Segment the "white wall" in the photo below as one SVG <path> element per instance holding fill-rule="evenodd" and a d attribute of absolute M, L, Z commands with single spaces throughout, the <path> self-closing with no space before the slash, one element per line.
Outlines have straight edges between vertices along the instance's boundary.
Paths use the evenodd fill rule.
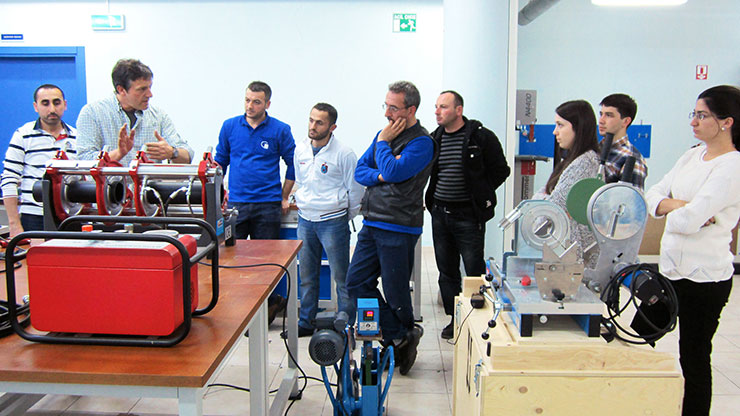
<path fill-rule="evenodd" d="M 581 98 L 588 100 L 598 113 L 598 104 L 604 96 L 614 92 L 624 92 L 634 97 L 638 104 L 636 123 L 652 124 L 651 158 L 647 160 L 649 173 L 646 183 L 648 187 L 660 180 L 685 150 L 697 142 L 693 137 L 687 116 L 694 106 L 697 95 L 705 89 L 718 84 L 740 84 L 740 56 L 737 52 L 740 36 L 737 24 L 740 19 L 740 2 L 733 0 L 690 0 L 683 6 L 668 8 L 609 8 L 594 6 L 587 0 L 562 0 L 533 22 L 519 28 L 518 88 L 538 90 L 538 122 L 551 124 L 555 107 L 564 101 Z M 551 165 L 539 162 L 537 184 L 542 186 L 551 172 Z M 709 64 L 709 80 L 700 81 L 694 78 L 697 64 Z"/>
<path fill-rule="evenodd" d="M 480 120 L 484 126 L 495 132 L 506 152 L 506 118 L 508 35 L 509 1 L 473 0 L 444 0 L 444 60 L 443 81 L 445 88 L 459 92 L 464 98 L 464 115 L 469 118 Z M 505 213 L 505 194 L 503 184 L 498 190 L 494 219 L 487 223 L 486 232 L 485 257 L 492 256 L 500 261 L 503 248 L 503 235 L 496 225 Z"/>
<path fill-rule="evenodd" d="M 87 65 L 88 101 L 94 101 L 112 93 L 110 72 L 115 62 L 122 57 L 139 58 L 154 71 L 153 104 L 165 109 L 173 119 L 178 130 L 198 153 L 217 144 L 218 133 L 224 119 L 243 113 L 244 89 L 250 81 L 258 79 L 268 82 L 274 91 L 269 113 L 291 125 L 296 141 L 305 138 L 309 111 L 316 102 L 325 101 L 337 107 L 339 113 L 337 137 L 352 147 L 359 156 L 368 147 L 375 133 L 386 124 L 381 107 L 389 83 L 401 79 L 413 81 L 421 91 L 422 102 L 418 115 L 423 125 L 431 130 L 436 127 L 433 111 L 438 92 L 442 90 L 442 59 L 443 25 L 441 0 L 393 1 L 131 1 L 111 0 L 109 12 L 105 1 L 0 1 L 0 27 L 3 33 L 23 33 L 26 41 L 2 46 L 84 46 Z M 90 14 L 125 14 L 127 30 L 120 32 L 97 32 L 91 30 Z M 417 13 L 417 33 L 392 33 L 393 13 Z M 431 230 L 427 223 L 422 244 L 431 245 Z"/>
<path fill-rule="evenodd" d="M 458 5 L 452 0 L 384 1 L 136 1 L 110 0 L 110 13 L 126 14 L 126 32 L 95 32 L 90 29 L 90 13 L 108 13 L 106 1 L 0 1 L 0 23 L 3 33 L 23 33 L 26 41 L 2 46 L 86 46 L 88 101 L 96 100 L 111 92 L 110 71 L 117 58 L 135 57 L 150 65 L 155 72 L 154 103 L 169 111 L 180 131 L 199 152 L 214 144 L 223 119 L 242 113 L 243 91 L 249 81 L 260 78 L 273 86 L 274 96 L 270 113 L 292 125 L 296 139 L 304 138 L 309 108 L 320 99 L 334 104 L 339 111 L 337 135 L 359 154 L 365 150 L 375 132 L 384 125 L 382 105 L 387 83 L 404 78 L 415 82 L 423 96 L 418 118 L 430 130 L 434 128 L 433 107 L 439 90 L 456 87 L 466 98 L 466 114 L 484 121 L 503 140 L 505 127 L 502 84 L 505 17 L 504 1 L 491 2 L 488 10 L 483 0 L 467 0 Z M 538 89 L 538 116 L 541 123 L 551 123 L 555 106 L 574 97 L 588 99 L 596 108 L 602 97 L 617 90 L 631 94 L 638 102 L 637 122 L 653 124 L 652 150 L 647 185 L 655 184 L 688 146 L 694 143 L 686 115 L 693 107 L 696 95 L 710 86 L 722 83 L 740 84 L 740 56 L 736 52 L 740 37 L 735 23 L 740 20 L 740 3 L 734 0 L 692 1 L 678 8 L 617 9 L 592 6 L 589 0 L 562 0 L 530 24 L 519 28 L 517 88 Z M 413 34 L 391 33 L 392 13 L 417 13 L 419 30 Z M 454 10 L 463 29 L 466 13 L 470 20 L 468 33 L 454 34 L 451 25 L 445 34 L 445 18 Z M 709 81 L 696 81 L 694 75 L 696 64 L 709 64 Z M 544 183 L 551 166 L 539 163 L 538 186 Z M 422 244 L 431 245 L 431 233 L 427 223 Z M 497 244 L 499 236 L 489 234 L 488 243 Z M 501 200 L 495 222 L 504 213 Z"/>

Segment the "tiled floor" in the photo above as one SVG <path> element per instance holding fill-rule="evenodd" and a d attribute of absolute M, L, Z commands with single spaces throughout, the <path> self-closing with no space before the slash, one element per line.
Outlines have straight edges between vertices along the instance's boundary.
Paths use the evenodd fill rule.
<path fill-rule="evenodd" d="M 407 376 L 396 375 L 393 380 L 388 402 L 388 415 L 406 415 L 443 416 L 452 414 L 452 374 L 453 348 L 439 337 L 439 332 L 449 322 L 437 300 L 437 274 L 432 248 L 424 248 L 422 259 L 422 312 L 425 334 L 420 343 L 416 364 Z M 714 377 L 713 416 L 737 415 L 740 408 L 740 289 L 736 289 L 723 313 L 719 330 L 714 339 L 713 365 Z M 58 415 L 70 416 L 93 415 L 172 415 L 177 413 L 177 401 L 169 399 L 139 399 L 61 396 L 50 395 L 43 398 L 28 414 L 45 416 Z M 211 387 L 206 392 L 203 404 L 205 415 L 244 415 L 249 413 L 249 393 L 221 387 Z M 288 415 L 324 416 L 333 414 L 323 383 L 309 381 L 301 400 L 292 407 Z M 248 387 L 248 353 L 247 342 L 242 341 L 217 377 L 216 382 Z M 285 349 L 279 337 L 278 320 L 270 328 L 270 374 L 274 380 L 272 388 L 276 387 L 286 361 Z M 299 362 L 308 375 L 320 377 L 319 367 L 310 360 L 307 350 L 309 338 L 300 338 L 299 343 Z M 670 334 L 658 343 L 658 350 L 677 352 L 677 334 Z"/>

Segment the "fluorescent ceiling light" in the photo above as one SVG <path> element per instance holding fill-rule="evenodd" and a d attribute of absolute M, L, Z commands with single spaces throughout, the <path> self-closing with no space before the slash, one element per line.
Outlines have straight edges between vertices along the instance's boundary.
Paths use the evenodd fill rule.
<path fill-rule="evenodd" d="M 677 6 L 683 4 L 687 2 L 687 0 L 591 0 L 592 4 L 600 6 L 610 6 L 633 7 L 641 7 L 664 6 Z"/>

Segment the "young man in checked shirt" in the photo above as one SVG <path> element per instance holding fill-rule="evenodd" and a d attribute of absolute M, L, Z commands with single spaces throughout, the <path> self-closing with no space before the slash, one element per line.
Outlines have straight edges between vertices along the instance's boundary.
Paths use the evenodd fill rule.
<path fill-rule="evenodd" d="M 607 133 L 613 133 L 614 137 L 605 166 L 605 183 L 618 182 L 622 175 L 623 166 L 629 156 L 635 156 L 635 162 L 632 179 L 633 184 L 638 186 L 642 191 L 647 173 L 647 166 L 643 157 L 639 151 L 628 139 L 626 129 L 634 120 L 637 110 L 637 103 L 629 95 L 617 93 L 609 95 L 601 101 L 600 106 L 598 126 L 599 133 L 602 137 Z"/>

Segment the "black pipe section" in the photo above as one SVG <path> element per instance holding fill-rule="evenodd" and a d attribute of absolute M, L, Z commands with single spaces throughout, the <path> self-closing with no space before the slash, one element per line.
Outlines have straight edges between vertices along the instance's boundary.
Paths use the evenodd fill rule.
<path fill-rule="evenodd" d="M 77 181 L 69 183 L 66 187 L 66 199 L 71 202 L 76 203 L 96 203 L 96 183 L 92 181 Z M 108 182 L 107 190 L 108 196 L 108 201 L 114 204 L 119 204 L 123 203 L 125 195 L 125 187 L 122 181 L 112 181 Z"/>
<path fill-rule="evenodd" d="M 97 203 L 96 192 L 96 183 L 92 181 L 75 181 L 66 184 L 65 191 L 65 199 L 72 203 Z M 110 181 L 107 188 L 108 196 L 108 201 L 114 204 L 119 204 L 123 203 L 125 194 L 125 187 L 122 180 Z M 43 202 L 43 190 L 41 180 L 34 183 L 32 191 L 34 199 L 38 202 Z"/>
<path fill-rule="evenodd" d="M 620 180 L 627 183 L 633 184 L 633 176 L 634 166 L 637 159 L 633 156 L 629 156 L 626 160 L 622 170 L 622 174 Z"/>
<path fill-rule="evenodd" d="M 37 180 L 39 181 L 34 182 L 32 189 L 32 194 L 35 201 L 38 202 L 43 203 L 44 201 L 42 180 Z"/>
<path fill-rule="evenodd" d="M 605 133 L 604 138 L 601 143 L 601 147 L 600 164 L 604 166 L 608 157 L 614 137 L 614 133 Z"/>

